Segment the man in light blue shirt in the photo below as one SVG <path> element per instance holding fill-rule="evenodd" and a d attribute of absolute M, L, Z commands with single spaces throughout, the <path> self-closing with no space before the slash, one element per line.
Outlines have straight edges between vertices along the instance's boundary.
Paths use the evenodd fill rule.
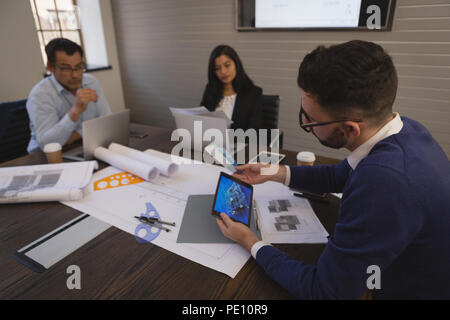
<path fill-rule="evenodd" d="M 82 135 L 81 123 L 86 120 L 106 115 L 111 113 L 110 107 L 104 96 L 99 83 L 92 75 L 84 74 L 85 68 L 83 61 L 83 50 L 79 45 L 67 39 L 57 38 L 49 42 L 46 46 L 47 60 L 47 67 L 52 75 L 40 81 L 31 91 L 27 101 L 27 109 L 30 120 L 31 137 L 28 147 L 28 153 L 43 147 L 48 143 L 57 142 L 63 146 L 80 139 Z"/>

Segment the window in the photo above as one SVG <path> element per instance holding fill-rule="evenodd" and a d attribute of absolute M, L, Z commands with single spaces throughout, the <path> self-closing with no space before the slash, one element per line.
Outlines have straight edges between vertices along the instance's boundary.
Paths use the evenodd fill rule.
<path fill-rule="evenodd" d="M 79 19 L 79 10 L 75 0 L 30 0 L 35 22 L 43 58 L 45 65 L 47 61 L 45 50 L 45 45 L 51 40 L 55 38 L 62 37 L 69 39 L 77 43 L 83 47 L 83 42 Z"/>

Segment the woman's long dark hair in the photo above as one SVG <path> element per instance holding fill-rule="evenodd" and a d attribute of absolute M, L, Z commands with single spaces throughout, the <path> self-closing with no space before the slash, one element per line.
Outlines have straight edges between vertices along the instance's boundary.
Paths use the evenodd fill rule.
<path fill-rule="evenodd" d="M 215 69 L 215 59 L 224 54 L 234 61 L 236 68 L 236 75 L 232 83 L 234 91 L 239 94 L 239 93 L 250 89 L 254 85 L 251 79 L 249 78 L 244 69 L 241 61 L 238 55 L 234 49 L 227 45 L 219 45 L 212 51 L 209 59 L 208 72 L 208 83 L 203 101 L 206 106 L 211 106 L 216 107 L 223 97 L 223 84 L 217 76 Z"/>

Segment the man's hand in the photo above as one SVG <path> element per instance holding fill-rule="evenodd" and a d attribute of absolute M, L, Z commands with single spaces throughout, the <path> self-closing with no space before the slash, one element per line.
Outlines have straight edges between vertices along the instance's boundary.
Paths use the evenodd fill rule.
<path fill-rule="evenodd" d="M 220 218 L 216 218 L 217 223 L 223 235 L 228 238 L 238 243 L 250 252 L 252 247 L 255 243 L 259 241 L 259 240 L 256 236 L 248 227 L 241 223 L 232 221 L 225 213 L 220 214 L 221 220 Z"/>
<path fill-rule="evenodd" d="M 67 145 L 72 143 L 76 141 L 81 139 L 82 138 L 80 134 L 76 131 L 73 131 L 69 139 L 66 143 L 65 145 Z"/>
<path fill-rule="evenodd" d="M 97 102 L 98 100 L 98 96 L 96 91 L 92 89 L 86 88 L 81 88 L 77 90 L 75 97 L 76 97 L 75 102 L 71 109 L 69 111 L 69 117 L 70 117 L 72 121 L 76 122 L 79 118 L 82 113 L 87 109 L 89 101 L 90 102 Z"/>
<path fill-rule="evenodd" d="M 269 171 L 270 165 L 261 163 L 254 164 L 247 164 L 234 167 L 238 170 L 244 171 L 241 173 L 234 173 L 233 176 L 247 183 L 252 184 L 258 184 L 263 183 L 267 181 L 275 181 L 283 183 L 286 178 L 286 169 L 284 166 L 272 165 L 274 169 L 272 174 L 265 174 L 264 170 Z"/>

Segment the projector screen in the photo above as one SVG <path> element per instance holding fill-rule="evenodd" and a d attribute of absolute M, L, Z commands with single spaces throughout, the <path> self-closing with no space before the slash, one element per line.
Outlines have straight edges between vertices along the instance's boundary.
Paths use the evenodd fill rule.
<path fill-rule="evenodd" d="M 255 0 L 255 28 L 313 28 L 317 27 L 322 28 L 357 28 L 360 15 L 361 0 Z"/>

